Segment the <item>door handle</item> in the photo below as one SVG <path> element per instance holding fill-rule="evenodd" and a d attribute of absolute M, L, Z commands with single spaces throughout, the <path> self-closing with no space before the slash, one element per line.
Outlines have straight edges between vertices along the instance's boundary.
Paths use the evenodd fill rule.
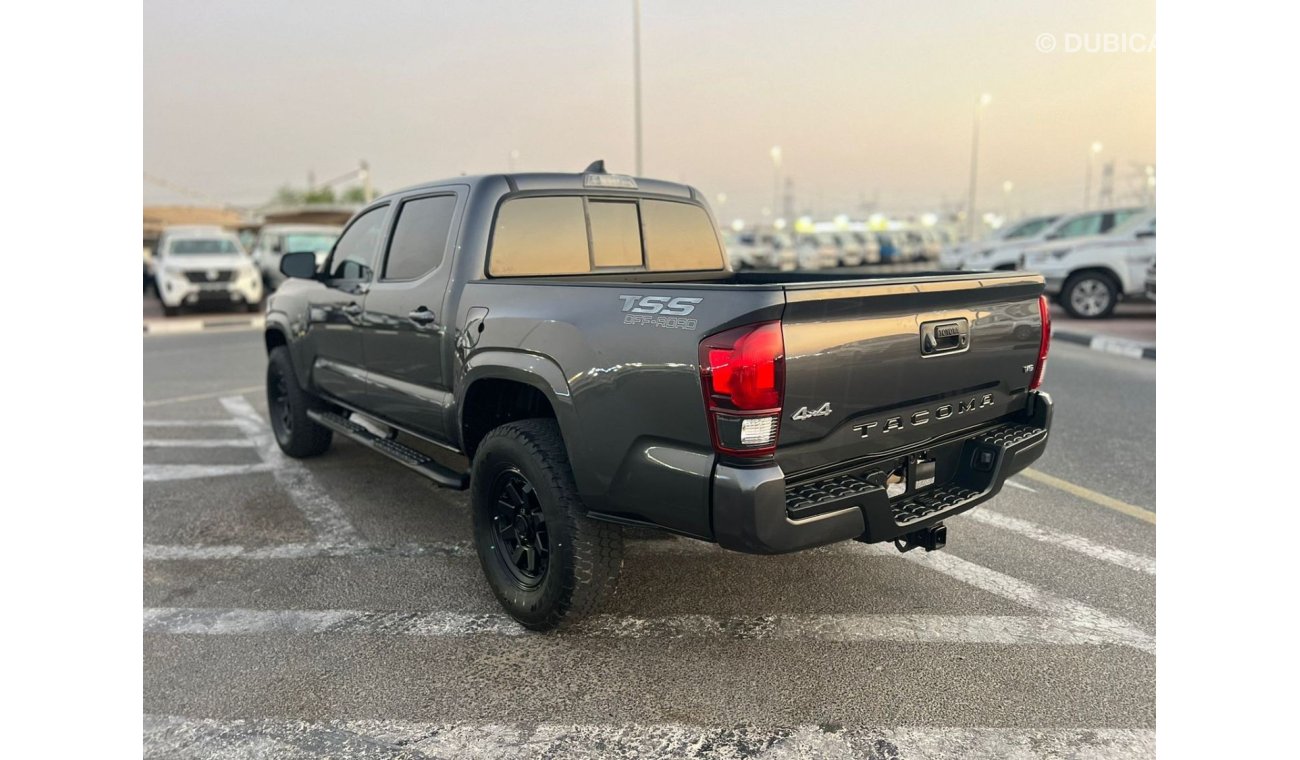
<path fill-rule="evenodd" d="M 436 317 L 435 313 L 427 308 L 422 306 L 417 309 L 412 311 L 408 314 L 408 318 L 415 323 L 422 325 L 427 325 L 436 321 Z"/>
<path fill-rule="evenodd" d="M 361 306 L 355 302 L 352 302 L 343 307 L 342 311 L 346 314 L 352 316 L 357 316 L 361 314 L 363 310 Z"/>

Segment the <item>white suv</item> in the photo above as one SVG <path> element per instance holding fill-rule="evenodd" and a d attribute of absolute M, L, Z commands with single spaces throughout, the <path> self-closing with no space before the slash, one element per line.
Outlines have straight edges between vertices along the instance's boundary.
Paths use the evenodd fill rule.
<path fill-rule="evenodd" d="M 1017 268 L 1020 257 L 1027 249 L 1049 242 L 1104 234 L 1126 222 L 1130 218 L 1143 212 L 1142 208 L 1120 208 L 1090 211 L 1063 216 L 1032 235 L 1001 241 L 969 255 L 963 262 L 961 268 L 969 270 L 1011 270 Z"/>
<path fill-rule="evenodd" d="M 1154 261 L 1156 253 L 1156 212 L 1149 212 L 1134 218 L 1108 234 L 1084 237 L 1060 242 L 1049 242 L 1024 252 L 1021 268 L 1041 273 L 1046 281 L 1046 292 L 1056 297 L 1071 317 L 1087 319 L 1110 316 L 1120 299 L 1144 297 L 1148 269 Z"/>
<path fill-rule="evenodd" d="M 939 257 L 940 267 L 944 269 L 960 269 L 971 254 L 984 250 L 1005 242 L 1027 239 L 1038 235 L 1059 219 L 1059 215 L 1031 217 L 1003 227 L 995 232 L 990 239 L 970 240 L 945 246 Z"/>
<path fill-rule="evenodd" d="M 155 257 L 155 271 L 158 294 L 168 316 L 175 316 L 184 306 L 236 304 L 255 312 L 262 300 L 263 288 L 261 275 L 234 234 L 217 229 L 191 229 L 164 230 Z"/>

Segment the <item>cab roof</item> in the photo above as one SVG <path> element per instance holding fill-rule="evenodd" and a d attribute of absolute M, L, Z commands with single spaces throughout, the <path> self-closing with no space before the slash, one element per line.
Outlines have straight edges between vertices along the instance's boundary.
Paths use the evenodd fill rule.
<path fill-rule="evenodd" d="M 427 189 L 433 189 L 450 185 L 469 185 L 471 190 L 482 184 L 504 180 L 512 191 L 530 192 L 551 190 L 568 191 L 589 191 L 598 193 L 638 195 L 651 194 L 697 200 L 701 197 L 693 187 L 684 184 L 655 179 L 610 173 L 603 170 L 603 162 L 596 162 L 584 172 L 572 173 L 551 172 L 501 173 L 456 177 L 423 183 L 392 192 L 376 200 L 383 200 Z M 629 179 L 635 182 L 635 188 L 617 187 L 607 185 L 593 186 L 587 178 L 593 176 Z"/>

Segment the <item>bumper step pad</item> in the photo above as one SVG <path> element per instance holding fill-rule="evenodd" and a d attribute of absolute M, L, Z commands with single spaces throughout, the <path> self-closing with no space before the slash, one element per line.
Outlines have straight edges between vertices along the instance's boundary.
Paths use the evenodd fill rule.
<path fill-rule="evenodd" d="M 791 485 L 786 488 L 786 517 L 793 521 L 805 521 L 853 507 L 862 508 L 868 529 L 866 541 L 888 540 L 936 523 L 949 516 L 962 512 L 991 497 L 1009 475 L 1022 468 L 1036 456 L 1047 437 L 1047 426 L 1009 421 L 968 437 L 925 449 L 941 461 L 940 485 L 890 499 L 885 488 L 886 472 L 895 469 L 906 457 L 896 457 L 874 464 L 865 465 L 855 472 L 838 474 L 818 480 Z"/>

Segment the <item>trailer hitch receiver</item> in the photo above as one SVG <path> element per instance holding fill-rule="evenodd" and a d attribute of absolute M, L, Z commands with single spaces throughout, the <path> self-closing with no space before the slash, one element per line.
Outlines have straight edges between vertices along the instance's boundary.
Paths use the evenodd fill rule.
<path fill-rule="evenodd" d="M 916 548 L 921 548 L 928 552 L 942 549 L 946 544 L 947 529 L 945 525 L 941 523 L 907 534 L 894 542 L 900 552 L 906 552 Z"/>

